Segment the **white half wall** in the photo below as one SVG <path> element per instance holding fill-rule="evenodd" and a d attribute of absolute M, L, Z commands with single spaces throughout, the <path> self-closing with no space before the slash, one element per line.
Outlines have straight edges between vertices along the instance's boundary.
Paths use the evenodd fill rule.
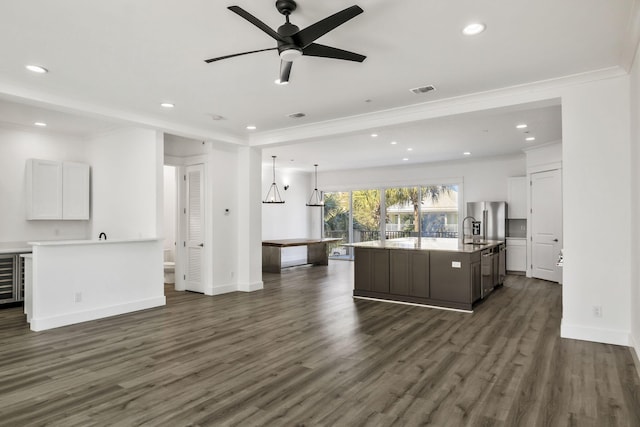
<path fill-rule="evenodd" d="M 33 246 L 31 283 L 27 289 L 26 302 L 31 311 L 29 315 L 32 330 L 39 331 L 154 307 L 165 305 L 164 287 L 162 273 L 162 241 L 155 239 L 135 241 L 96 241 L 49 243 Z"/>
<path fill-rule="evenodd" d="M 87 147 L 85 141 L 79 137 L 49 132 L 45 130 L 41 131 L 30 130 L 8 125 L 0 124 L 0 193 L 2 200 L 0 204 L 0 240 L 4 242 L 38 240 L 83 239 L 87 238 L 90 228 L 89 221 L 74 221 L 48 220 L 26 221 L 26 185 L 25 180 L 26 160 L 32 158 L 60 161 L 72 161 L 90 163 L 87 156 Z"/>
<path fill-rule="evenodd" d="M 93 138 L 89 144 L 89 162 L 92 166 L 92 217 L 91 236 L 96 239 L 99 233 L 105 232 L 109 238 L 122 239 L 157 237 L 162 233 L 163 197 L 163 139 L 161 134 L 154 130 L 129 128 L 116 130 Z"/>

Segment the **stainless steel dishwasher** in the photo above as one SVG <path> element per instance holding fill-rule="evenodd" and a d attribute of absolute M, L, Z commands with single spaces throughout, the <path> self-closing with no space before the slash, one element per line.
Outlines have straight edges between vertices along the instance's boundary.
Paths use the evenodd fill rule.
<path fill-rule="evenodd" d="M 485 298 L 494 288 L 494 253 L 493 248 L 489 248 L 491 249 L 486 249 L 481 252 L 481 298 Z"/>

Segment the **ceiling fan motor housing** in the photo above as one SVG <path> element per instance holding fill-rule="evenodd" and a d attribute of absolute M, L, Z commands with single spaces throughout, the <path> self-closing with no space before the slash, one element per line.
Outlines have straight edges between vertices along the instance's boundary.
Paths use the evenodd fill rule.
<path fill-rule="evenodd" d="M 299 31 L 299 27 L 293 24 L 287 22 L 280 26 L 277 31 L 284 41 L 278 41 L 278 51 L 281 59 L 285 61 L 291 62 L 302 55 L 302 48 L 295 43 L 292 36 Z"/>
<path fill-rule="evenodd" d="M 282 14 L 286 16 L 292 13 L 297 7 L 297 5 L 295 1 L 291 0 L 279 0 L 277 1 L 276 1 L 275 5 L 278 11 Z"/>

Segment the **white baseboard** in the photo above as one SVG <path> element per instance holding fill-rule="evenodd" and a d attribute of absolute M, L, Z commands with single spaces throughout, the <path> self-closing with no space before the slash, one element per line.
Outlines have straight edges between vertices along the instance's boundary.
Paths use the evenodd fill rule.
<path fill-rule="evenodd" d="M 30 328 L 34 331 L 40 331 L 103 318 L 127 313 L 152 308 L 166 305 L 166 298 L 162 296 L 110 306 L 94 308 L 87 310 L 43 318 L 31 317 Z"/>
<path fill-rule="evenodd" d="M 259 290 L 261 290 L 264 288 L 263 281 L 257 281 L 259 282 L 249 283 L 238 283 L 237 288 L 238 291 L 245 292 L 251 292 Z"/>
<path fill-rule="evenodd" d="M 634 363 L 638 376 L 640 376 L 640 347 L 638 347 L 640 340 L 634 338 L 633 334 L 630 334 L 630 341 L 631 347 L 630 351 L 631 351 L 634 362 Z"/>
<path fill-rule="evenodd" d="M 223 285 L 218 285 L 211 288 L 211 293 L 206 295 L 218 295 L 237 291 L 237 286 L 234 284 L 225 284 Z"/>
<path fill-rule="evenodd" d="M 586 341 L 587 341 L 626 346 L 631 346 L 631 336 L 630 331 L 588 327 L 577 325 L 568 325 L 563 321 L 561 325 L 561 337 Z"/>

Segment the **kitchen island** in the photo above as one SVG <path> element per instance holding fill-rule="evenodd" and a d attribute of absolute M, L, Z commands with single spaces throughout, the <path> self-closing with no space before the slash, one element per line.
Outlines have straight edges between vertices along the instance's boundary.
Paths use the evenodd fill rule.
<path fill-rule="evenodd" d="M 466 244 L 456 239 L 422 238 L 415 237 L 349 244 L 355 249 L 355 264 L 354 297 L 378 299 L 471 311 L 476 303 L 487 296 L 496 286 L 500 286 L 504 280 L 504 241 L 484 241 L 477 244 Z"/>

